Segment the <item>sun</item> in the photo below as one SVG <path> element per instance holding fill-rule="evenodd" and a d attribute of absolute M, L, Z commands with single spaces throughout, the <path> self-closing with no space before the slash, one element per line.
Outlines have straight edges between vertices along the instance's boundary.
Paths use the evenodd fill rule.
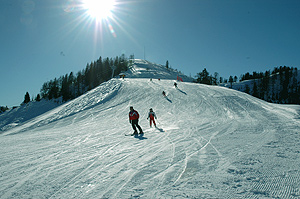
<path fill-rule="evenodd" d="M 99 21 L 105 19 L 109 18 L 107 17 L 112 17 L 112 12 L 114 8 L 115 4 L 115 1 L 113 0 L 82 0 L 82 5 L 83 9 L 86 9 L 86 13 L 91 17 Z"/>

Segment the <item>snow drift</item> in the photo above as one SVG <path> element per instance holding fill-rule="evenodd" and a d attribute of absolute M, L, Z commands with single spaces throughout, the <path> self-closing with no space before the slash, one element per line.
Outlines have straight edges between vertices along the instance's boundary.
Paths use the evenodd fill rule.
<path fill-rule="evenodd" d="M 125 79 L 113 79 L 92 90 L 86 94 L 0 134 L 1 159 L 0 168 L 0 198 L 300 198 L 300 181 L 299 118 L 300 106 L 270 104 L 243 93 L 222 87 L 204 85 L 187 82 L 178 82 L 178 89 L 174 88 L 173 84 L 177 74 L 166 70 L 160 66 L 139 60 L 128 72 Z M 124 136 L 124 134 L 133 132 L 128 121 L 129 106 L 133 106 L 140 113 L 140 124 L 145 132 L 144 136 Z M 153 108 L 158 118 L 156 128 L 150 128 L 146 119 L 149 108 Z M 167 92 L 167 97 L 163 97 L 162 91 Z"/>

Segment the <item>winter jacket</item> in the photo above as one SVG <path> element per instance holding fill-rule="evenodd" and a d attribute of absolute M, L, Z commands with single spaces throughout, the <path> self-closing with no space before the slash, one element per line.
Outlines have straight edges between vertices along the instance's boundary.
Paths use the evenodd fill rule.
<path fill-rule="evenodd" d="M 149 118 L 153 120 L 155 118 L 156 118 L 155 112 L 151 111 L 153 112 L 149 112 L 147 120 Z"/>
<path fill-rule="evenodd" d="M 131 111 L 129 113 L 129 120 L 134 120 L 139 119 L 139 115 L 137 111 L 135 110 Z"/>

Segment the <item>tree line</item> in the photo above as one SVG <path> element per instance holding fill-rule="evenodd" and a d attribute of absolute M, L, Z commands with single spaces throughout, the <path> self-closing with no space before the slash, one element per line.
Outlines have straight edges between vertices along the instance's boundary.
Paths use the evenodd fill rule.
<path fill-rule="evenodd" d="M 75 74 L 72 72 L 46 82 L 42 86 L 40 90 L 40 94 L 37 95 L 35 99 L 31 100 L 39 101 L 42 99 L 48 99 L 48 100 L 60 98 L 64 101 L 67 101 L 75 98 L 100 85 L 102 83 L 112 78 L 113 76 L 118 75 L 123 71 L 127 71 L 129 62 L 130 62 L 124 55 L 113 58 L 108 58 L 102 59 L 101 55 L 98 60 L 97 60 L 87 64 L 84 70 L 79 71 Z M 24 98 L 23 105 L 31 101 L 29 93 L 27 92 Z M 133 59 L 133 55 L 129 56 Z"/>
<path fill-rule="evenodd" d="M 239 88 L 245 92 L 250 94 L 256 97 L 264 100 L 269 102 L 285 104 L 300 104 L 300 84 L 298 76 L 298 69 L 293 67 L 281 66 L 279 67 L 275 67 L 273 71 L 268 70 L 263 73 L 258 73 L 254 72 L 251 74 L 246 73 L 245 75 L 240 78 L 243 80 L 252 80 L 252 85 L 248 85 L 246 84 L 245 88 Z"/>
<path fill-rule="evenodd" d="M 119 75 L 122 71 L 126 71 L 128 66 L 128 60 L 123 54 L 121 57 L 117 57 L 113 59 L 109 58 L 102 60 L 102 57 L 95 61 L 87 64 L 86 68 L 81 71 L 77 72 L 75 76 L 73 72 L 72 72 L 63 76 L 54 79 L 44 83 L 41 89 L 41 99 L 56 99 L 62 97 L 62 101 L 67 101 L 75 98 L 96 87 L 102 83 L 111 79 L 115 75 Z"/>
<path fill-rule="evenodd" d="M 248 72 L 242 75 L 239 80 L 240 82 L 248 80 L 253 80 L 248 84 L 238 84 L 241 86 L 234 88 L 247 93 L 251 95 L 269 102 L 275 103 L 290 104 L 300 104 L 300 84 L 298 76 L 298 69 L 293 67 L 281 66 L 279 67 L 275 67 L 272 72 L 269 70 L 264 72 L 254 72 L 251 74 Z M 237 76 L 230 76 L 229 80 L 219 77 L 218 73 L 214 73 L 214 75 L 210 75 L 205 67 L 204 70 L 196 75 L 196 82 L 211 85 L 218 85 L 224 83 L 230 83 L 230 86 L 232 89 L 233 83 L 238 82 Z"/>
<path fill-rule="evenodd" d="M 201 83 L 211 85 L 218 85 L 224 83 L 228 83 L 228 82 L 232 84 L 233 83 L 238 81 L 238 80 L 237 76 L 231 76 L 230 75 L 229 80 L 219 76 L 219 73 L 215 72 L 214 75 L 210 75 L 206 68 L 204 68 L 202 72 L 197 73 L 195 81 L 197 83 Z"/>

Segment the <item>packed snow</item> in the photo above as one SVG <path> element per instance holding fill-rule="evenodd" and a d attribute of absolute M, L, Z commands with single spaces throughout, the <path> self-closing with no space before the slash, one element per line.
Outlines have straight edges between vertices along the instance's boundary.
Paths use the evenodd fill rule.
<path fill-rule="evenodd" d="M 268 103 L 241 92 L 222 87 L 197 84 L 189 82 L 178 82 L 178 89 L 173 85 L 177 75 L 174 71 L 165 69 L 161 66 L 141 60 L 137 60 L 123 79 L 114 78 L 85 94 L 77 98 L 40 115 L 11 126 L 0 133 L 0 198 L 52 198 L 179 198 L 300 198 L 300 134 L 300 106 L 292 105 L 280 105 Z M 144 136 L 124 136 L 133 132 L 128 117 L 130 105 L 140 113 L 139 123 L 145 132 Z M 150 107 L 157 115 L 157 127 L 150 128 L 147 118 Z M 167 97 L 162 96 L 162 91 L 166 91 Z M 188 77 L 183 78 L 188 81 Z"/>

